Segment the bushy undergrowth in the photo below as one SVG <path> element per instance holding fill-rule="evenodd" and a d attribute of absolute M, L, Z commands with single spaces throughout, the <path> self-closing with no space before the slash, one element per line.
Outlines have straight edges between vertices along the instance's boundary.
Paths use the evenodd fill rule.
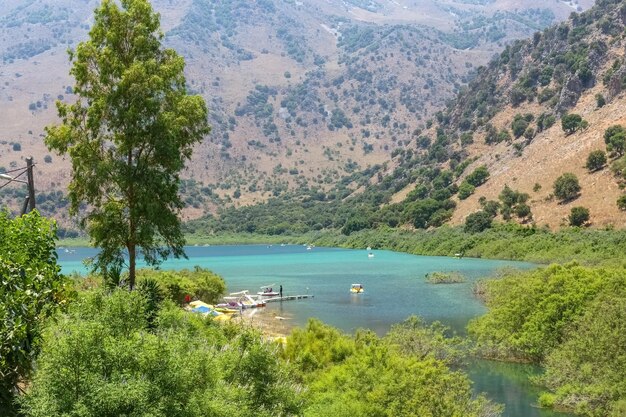
<path fill-rule="evenodd" d="M 472 393 L 470 380 L 461 372 L 450 370 L 449 365 L 458 365 L 468 352 L 462 338 L 449 337 L 449 330 L 440 324 L 428 326 L 416 317 L 393 327 L 388 337 L 380 338 L 370 331 L 358 331 L 355 336 L 348 336 L 316 320 L 311 320 L 305 329 L 296 329 L 285 345 L 264 340 L 258 332 L 239 324 L 217 324 L 210 319 L 186 312 L 168 300 L 161 302 L 153 315 L 152 307 L 142 292 L 117 289 L 110 293 L 100 290 L 84 292 L 68 311 L 46 329 L 42 351 L 28 392 L 20 401 L 24 415 L 30 417 L 57 415 L 90 416 L 126 415 L 163 417 L 190 416 L 321 416 L 354 417 L 436 415 L 472 417 L 499 415 L 502 408 Z"/>
<path fill-rule="evenodd" d="M 571 263 L 564 265 L 555 265 L 529 272 L 519 272 L 504 278 L 486 282 L 486 300 L 490 309 L 487 314 L 469 323 L 468 329 L 483 355 L 500 359 L 528 361 L 545 364 L 546 373 L 538 381 L 550 390 L 540 398 L 543 405 L 569 409 L 588 417 L 622 416 L 626 402 L 626 271 L 623 267 L 591 268 Z"/>

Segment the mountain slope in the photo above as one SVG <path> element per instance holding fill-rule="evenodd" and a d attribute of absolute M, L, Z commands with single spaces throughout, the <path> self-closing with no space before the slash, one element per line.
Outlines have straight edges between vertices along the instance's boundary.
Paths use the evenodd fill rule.
<path fill-rule="evenodd" d="M 395 149 L 404 149 L 426 122 L 467 80 L 472 71 L 510 40 L 526 36 L 556 20 L 563 20 L 573 9 L 590 7 L 591 0 L 575 3 L 528 1 L 522 6 L 512 1 L 376 1 L 348 0 L 342 2 L 274 0 L 242 1 L 187 0 L 183 1 L 157 0 L 153 5 L 160 12 L 167 43 L 185 56 L 190 89 L 207 97 L 214 129 L 212 135 L 197 149 L 186 176 L 187 216 L 194 217 L 213 210 L 218 202 L 249 204 L 292 189 L 319 187 L 328 190 L 345 175 L 387 160 Z M 56 192 L 64 190 L 68 177 L 68 162 L 47 153 L 41 139 L 44 126 L 57 121 L 53 103 L 57 99 L 72 101 L 71 86 L 65 49 L 86 38 L 95 1 L 82 2 L 35 0 L 8 1 L 5 14 L 0 20 L 0 57 L 4 62 L 0 75 L 0 100 L 6 110 L 0 114 L 0 169 L 21 166 L 26 155 L 36 156 L 38 189 L 45 190 L 46 209 L 54 213 L 62 203 Z"/>
<path fill-rule="evenodd" d="M 582 216 L 572 221 L 599 227 L 626 227 L 626 198 L 622 189 L 626 183 L 626 109 L 622 90 L 626 87 L 625 36 L 626 7 L 619 1 L 603 0 L 587 12 L 572 15 L 569 20 L 537 33 L 527 40 L 515 42 L 485 67 L 479 69 L 477 75 L 444 110 L 436 113 L 405 147 L 394 149 L 391 161 L 373 169 L 353 174 L 325 193 L 313 188 L 291 196 L 288 201 L 276 201 L 246 210 L 224 212 L 218 223 L 208 223 L 208 228 L 220 231 L 257 231 L 277 233 L 325 228 L 340 228 L 344 233 L 381 226 L 423 228 L 437 227 L 443 224 L 467 224 L 470 231 L 489 226 L 493 218 L 555 228 L 570 224 L 570 215 L 574 207 Z M 573 174 L 581 186 L 553 187 L 563 174 Z M 593 150 L 609 158 L 591 169 L 586 167 L 588 157 Z M 589 210 L 589 221 L 584 219 L 585 209 Z M 247 219 L 243 224 L 236 224 L 236 219 Z M 562 182 L 571 183 L 569 175 Z"/>
<path fill-rule="evenodd" d="M 626 227 L 626 215 L 618 208 L 616 201 L 623 194 L 619 179 L 609 167 L 620 165 L 620 154 L 609 152 L 609 164 L 603 169 L 591 172 L 585 166 L 589 152 L 606 149 L 604 133 L 611 125 L 626 125 L 626 107 L 622 90 L 624 86 L 624 25 L 626 21 L 626 8 L 618 1 L 599 1 L 596 7 L 525 41 L 515 43 L 477 77 L 444 116 L 449 122 L 448 129 L 473 132 L 475 142 L 464 149 L 468 156 L 477 158 L 467 171 L 481 165 L 487 166 L 491 175 L 489 181 L 466 200 L 460 201 L 451 222 L 460 224 L 467 215 L 480 207 L 479 197 L 496 200 L 505 185 L 530 195 L 530 203 L 536 224 L 555 227 L 565 225 L 572 206 L 583 206 L 590 210 L 592 223 L 599 227 L 611 226 Z M 582 189 L 579 197 L 567 202 L 559 202 L 554 196 L 553 182 L 566 171 L 573 173 L 579 178 Z M 589 126 L 572 134 L 564 132 L 561 125 L 562 118 L 568 113 L 581 115 Z M 528 124 L 527 131 L 515 140 L 515 115 L 533 115 L 534 120 Z M 511 131 L 511 139 L 496 143 L 488 137 L 495 131 Z M 554 117 L 557 121 L 552 127 L 545 127 L 542 121 Z"/>

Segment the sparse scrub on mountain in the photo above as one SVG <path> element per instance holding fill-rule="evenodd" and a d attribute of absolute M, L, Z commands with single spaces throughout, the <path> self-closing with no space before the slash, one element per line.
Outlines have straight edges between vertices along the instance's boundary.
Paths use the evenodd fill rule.
<path fill-rule="evenodd" d="M 466 181 L 463 181 L 460 185 L 458 191 L 458 195 L 459 199 L 463 200 L 468 198 L 469 196 L 473 194 L 475 190 L 475 186 Z"/>
<path fill-rule="evenodd" d="M 488 180 L 490 174 L 486 166 L 482 165 L 474 170 L 472 173 L 467 176 L 465 180 L 474 187 L 478 187 L 483 184 Z"/>

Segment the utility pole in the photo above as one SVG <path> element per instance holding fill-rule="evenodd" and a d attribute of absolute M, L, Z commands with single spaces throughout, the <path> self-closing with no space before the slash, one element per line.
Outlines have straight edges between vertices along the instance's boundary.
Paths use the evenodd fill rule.
<path fill-rule="evenodd" d="M 28 189 L 28 194 L 26 197 L 22 208 L 21 215 L 23 215 L 35 209 L 35 198 L 34 177 L 33 172 L 34 166 L 33 157 L 26 158 L 27 167 L 14 169 L 6 172 L 0 173 L 0 179 L 8 181 L 6 184 L 0 185 L 0 189 L 8 185 L 12 182 L 19 182 L 27 185 Z M 27 175 L 27 180 L 19 179 L 25 172 Z M 8 174 L 8 173 L 19 172 L 19 173 L 13 176 Z"/>
<path fill-rule="evenodd" d="M 26 212 L 26 206 L 28 206 L 28 212 L 29 212 L 35 209 L 35 194 L 34 181 L 33 170 L 34 166 L 32 157 L 26 158 L 27 166 L 27 176 L 28 196 L 24 206 L 24 215 Z"/>

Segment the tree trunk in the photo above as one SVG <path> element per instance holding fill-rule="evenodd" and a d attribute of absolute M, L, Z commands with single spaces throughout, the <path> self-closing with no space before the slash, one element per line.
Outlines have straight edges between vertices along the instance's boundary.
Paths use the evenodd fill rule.
<path fill-rule="evenodd" d="M 129 287 L 131 291 L 135 288 L 136 269 L 136 245 L 133 243 L 131 243 L 128 248 L 129 254 Z"/>

